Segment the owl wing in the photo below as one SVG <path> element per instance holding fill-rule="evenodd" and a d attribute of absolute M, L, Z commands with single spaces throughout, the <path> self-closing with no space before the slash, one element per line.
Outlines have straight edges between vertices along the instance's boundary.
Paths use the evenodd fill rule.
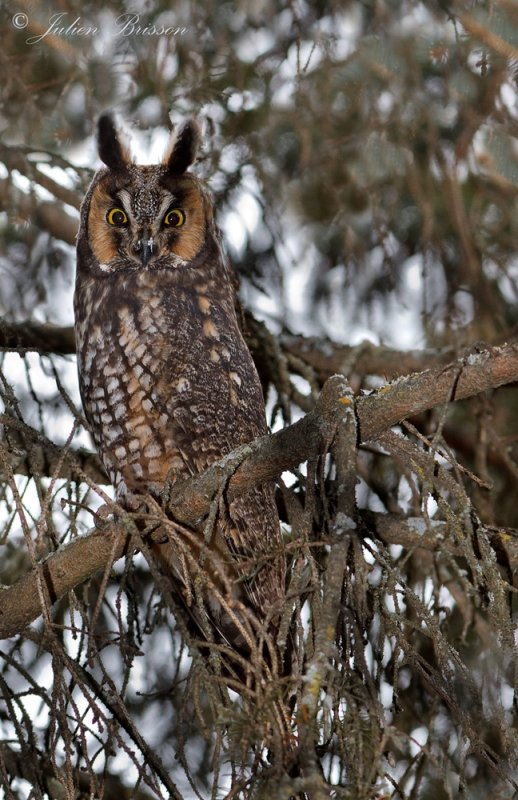
<path fill-rule="evenodd" d="M 170 400 L 171 435 L 177 451 L 181 454 L 186 475 L 198 474 L 236 448 L 267 433 L 262 394 L 254 368 L 251 385 L 226 386 L 231 379 L 222 370 L 218 383 L 212 371 L 212 387 L 201 402 L 191 396 L 182 400 L 177 396 Z M 232 566 L 236 569 L 243 599 L 247 598 L 252 607 L 264 615 L 269 608 L 281 604 L 285 587 L 285 567 L 280 527 L 272 484 L 252 489 L 228 504 L 223 496 L 216 521 L 216 537 L 222 540 L 223 548 L 232 558 Z"/>

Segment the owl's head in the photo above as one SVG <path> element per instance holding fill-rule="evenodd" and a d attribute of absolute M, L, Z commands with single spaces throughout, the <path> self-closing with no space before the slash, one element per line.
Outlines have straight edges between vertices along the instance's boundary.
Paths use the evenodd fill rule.
<path fill-rule="evenodd" d="M 78 262 L 86 260 L 97 274 L 111 274 L 125 270 L 179 269 L 196 261 L 207 241 L 207 236 L 213 225 L 211 202 L 201 182 L 187 170 L 195 159 L 200 138 L 198 125 L 192 120 L 186 121 L 172 137 L 162 161 L 159 165 L 144 166 L 135 164 L 111 114 L 104 114 L 99 118 L 97 132 L 99 156 L 106 166 L 97 173 L 85 198 L 81 211 L 82 222 L 78 239 Z"/>

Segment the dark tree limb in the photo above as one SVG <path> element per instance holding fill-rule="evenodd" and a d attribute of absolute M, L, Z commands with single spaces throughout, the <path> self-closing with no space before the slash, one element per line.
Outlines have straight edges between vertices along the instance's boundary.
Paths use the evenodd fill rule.
<path fill-rule="evenodd" d="M 47 354 L 67 355 L 75 353 L 75 343 L 74 328 L 70 326 L 60 326 L 44 323 L 38 323 L 29 321 L 21 323 L 10 323 L 0 320 L 0 348 L 4 350 L 11 350 L 22 351 L 29 350 Z"/>
<path fill-rule="evenodd" d="M 299 360 L 313 369 L 322 383 L 334 374 L 343 374 L 348 377 L 354 373 L 362 375 L 380 375 L 389 380 L 429 368 L 447 365 L 456 356 L 453 348 L 438 350 L 431 349 L 403 351 L 366 341 L 354 346 L 334 342 L 328 339 L 322 340 L 301 335 L 281 334 L 278 341 L 283 353 Z M 43 354 L 69 355 L 75 353 L 74 327 L 28 321 L 21 323 L 10 323 L 0 320 L 0 349 L 33 350 Z M 255 319 L 247 311 L 245 333 L 249 347 L 255 352 L 261 345 L 258 336 L 265 324 Z"/>
<path fill-rule="evenodd" d="M 385 386 L 368 396 L 359 398 L 356 403 L 360 443 L 374 440 L 386 430 L 404 419 L 444 403 L 465 398 L 518 380 L 518 345 L 515 344 L 476 353 L 443 368 L 439 367 L 405 377 Z M 316 407 L 299 421 L 272 436 L 262 438 L 236 452 L 245 455 L 229 481 L 228 492 L 230 499 L 258 484 L 274 479 L 283 472 L 322 452 L 336 423 L 336 415 L 340 400 L 336 395 L 336 387 L 343 385 L 341 376 L 334 376 L 327 381 L 323 388 Z M 196 493 L 185 493 L 183 485 L 175 485 L 171 497 L 171 506 L 175 514 L 179 506 L 189 510 L 191 524 L 205 513 L 207 497 L 212 496 L 216 466 L 204 472 L 190 484 L 198 486 Z"/>
<path fill-rule="evenodd" d="M 379 539 L 388 545 L 397 545 L 409 550 L 424 550 L 432 552 L 436 550 L 446 551 L 453 556 L 464 556 L 464 549 L 458 543 L 448 538 L 448 522 L 440 520 L 431 520 L 427 522 L 421 517 L 415 517 L 403 518 L 399 515 L 363 511 L 361 515 L 368 529 L 373 531 Z M 505 550 L 511 569 L 515 575 L 514 584 L 518 588 L 518 530 L 484 526 L 483 529 L 487 535 L 495 551 Z"/>
<path fill-rule="evenodd" d="M 62 448 L 47 441 L 36 431 L 29 428 L 30 433 L 34 435 L 35 442 L 28 441 L 22 444 L 20 435 L 16 437 L 16 443 L 14 447 L 11 440 L 9 450 L 0 462 L 0 479 L 5 479 L 7 472 L 25 476 L 46 476 L 62 480 L 80 481 L 86 478 L 97 485 L 109 485 L 109 479 L 97 454 L 85 449 L 68 449 L 65 453 Z M 0 424 L 8 428 L 15 427 L 17 421 L 6 415 L 0 415 Z M 26 430 L 26 426 L 22 424 L 21 428 Z M 14 438 L 11 434 L 10 440 Z"/>
<path fill-rule="evenodd" d="M 343 374 L 350 378 L 353 374 L 364 375 L 379 375 L 387 379 L 391 379 L 430 367 L 447 364 L 455 355 L 454 348 L 446 348 L 442 350 L 427 349 L 403 351 L 366 341 L 354 346 L 333 342 L 329 340 L 284 334 L 279 339 L 284 352 L 295 357 L 311 367 L 322 382 L 334 374 Z"/>
<path fill-rule="evenodd" d="M 95 530 L 84 536 L 73 540 L 70 544 L 54 553 L 23 576 L 16 584 L 0 590 L 0 638 L 6 638 L 18 632 L 42 613 L 38 584 L 43 587 L 47 602 L 50 606 L 73 588 L 101 569 L 112 560 L 116 560 L 124 555 L 127 549 L 130 537 L 114 524 L 102 530 Z"/>

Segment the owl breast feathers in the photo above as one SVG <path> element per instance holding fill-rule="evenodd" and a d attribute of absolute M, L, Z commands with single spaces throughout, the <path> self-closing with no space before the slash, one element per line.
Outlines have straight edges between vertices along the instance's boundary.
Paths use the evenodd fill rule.
<path fill-rule="evenodd" d="M 81 397 L 94 441 L 114 485 L 120 502 L 130 507 L 135 494 L 159 494 L 166 481 L 194 475 L 235 448 L 267 433 L 262 391 L 253 360 L 243 338 L 236 318 L 233 275 L 221 248 L 210 195 L 200 180 L 188 170 L 195 158 L 199 139 L 198 127 L 192 120 L 182 126 L 159 165 L 141 166 L 133 163 L 111 116 L 103 114 L 98 123 L 99 154 L 105 165 L 95 176 L 83 201 L 77 247 L 77 271 L 75 297 L 76 339 Z M 279 522 L 271 486 L 261 486 L 220 509 L 209 544 L 233 587 L 233 600 L 251 609 L 259 621 L 274 620 L 279 613 L 284 595 L 285 567 Z M 157 555 L 188 606 L 193 593 L 184 559 L 172 544 Z M 225 626 L 220 601 L 207 600 L 208 612 L 228 640 L 234 624 Z M 196 547 L 190 544 L 190 557 L 196 559 Z"/>

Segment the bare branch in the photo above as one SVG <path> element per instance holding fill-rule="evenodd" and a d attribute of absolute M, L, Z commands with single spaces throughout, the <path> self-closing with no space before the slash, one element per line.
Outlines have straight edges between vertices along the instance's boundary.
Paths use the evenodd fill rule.
<path fill-rule="evenodd" d="M 58 550 L 31 570 L 15 584 L 0 591 L 0 638 L 6 638 L 15 634 L 42 613 L 40 597 L 37 587 L 41 583 L 50 606 L 75 586 L 81 583 L 106 565 L 111 560 L 115 561 L 126 553 L 130 537 L 115 525 L 111 525 L 102 530 L 96 530 L 83 537 L 75 539 L 65 547 Z"/>
<path fill-rule="evenodd" d="M 476 353 L 443 368 L 437 368 L 405 377 L 383 387 L 369 396 L 359 398 L 356 403 L 360 443 L 375 439 L 386 430 L 406 418 L 452 400 L 459 400 L 508 383 L 518 381 L 518 344 Z M 336 412 L 341 408 L 339 390 L 343 380 L 339 375 L 326 381 L 316 407 L 299 421 L 272 436 L 259 439 L 230 455 L 226 459 L 235 458 L 237 453 L 242 453 L 243 459 L 229 480 L 228 493 L 230 499 L 258 484 L 274 479 L 283 472 L 322 452 L 336 423 Z M 191 485 L 197 487 L 196 495 L 186 492 L 183 484 L 176 484 L 171 493 L 171 505 L 175 515 L 179 506 L 189 510 L 189 520 L 183 520 L 191 524 L 205 513 L 207 496 L 213 496 L 217 465 L 199 475 Z"/>
<path fill-rule="evenodd" d="M 9 430 L 9 444 L 5 442 L 0 463 L 0 478 L 5 479 L 6 474 L 13 473 L 26 476 L 50 476 L 64 480 L 81 481 L 86 477 L 92 482 L 99 485 L 109 485 L 109 480 L 101 461 L 96 453 L 80 448 L 74 450 L 64 449 L 50 441 L 40 433 L 24 423 L 9 415 L 0 414 L 0 425 Z"/>
<path fill-rule="evenodd" d="M 334 374 L 345 374 L 348 378 L 355 373 L 361 375 L 381 375 L 386 379 L 390 379 L 435 366 L 447 364 L 455 355 L 453 348 L 403 351 L 375 344 L 366 340 L 355 346 L 340 344 L 327 339 L 319 339 L 285 334 L 280 337 L 283 350 L 313 368 L 322 382 Z"/>
<path fill-rule="evenodd" d="M 474 352 L 444 367 L 438 367 L 407 376 L 385 386 L 370 396 L 362 398 L 358 404 L 358 414 L 360 422 L 360 441 L 376 439 L 383 431 L 409 417 L 448 402 L 460 400 L 500 386 L 518 381 L 518 344 L 513 343 L 496 348 L 486 348 L 482 346 Z"/>
<path fill-rule="evenodd" d="M 353 346 L 297 335 L 285 334 L 280 337 L 282 351 L 298 359 L 313 369 L 322 383 L 334 374 L 343 374 L 349 377 L 352 373 L 378 375 L 390 379 L 428 368 L 449 363 L 456 353 L 451 347 L 441 350 L 422 350 L 402 351 L 365 341 L 359 345 Z M 51 353 L 63 355 L 75 353 L 75 342 L 73 326 L 56 326 L 51 324 L 28 321 L 21 323 L 8 323 L 0 320 L 0 349 L 33 350 L 43 353 Z M 261 345 L 256 342 L 256 329 L 266 328 L 247 311 L 246 324 L 250 331 L 244 330 L 248 345 L 254 353 Z"/>
<path fill-rule="evenodd" d="M 414 517 L 404 518 L 395 514 L 378 513 L 362 511 L 361 515 L 369 530 L 375 531 L 376 535 L 388 545 L 397 545 L 403 547 L 407 550 L 426 550 L 432 552 L 439 549 L 455 556 L 463 556 L 463 548 L 456 542 L 447 538 L 448 522 L 440 520 L 430 520 L 427 525 L 422 517 Z M 484 526 L 484 530 L 488 536 L 495 550 L 505 550 L 511 568 L 515 577 L 514 585 L 518 586 L 518 531 L 505 528 L 488 527 Z"/>
<path fill-rule="evenodd" d="M 21 323 L 6 323 L 3 319 L 0 323 L 0 349 L 12 349 L 17 351 L 32 350 L 42 353 L 49 353 L 61 355 L 75 354 L 75 339 L 73 327 L 62 327 L 44 323 L 38 323 L 29 321 Z"/>
<path fill-rule="evenodd" d="M 487 25 L 479 23 L 474 15 L 464 13 L 459 15 L 459 19 L 466 30 L 469 33 L 475 38 L 481 41 L 484 45 L 510 60 L 516 60 L 518 57 L 518 49 L 499 35 L 489 30 Z"/>
<path fill-rule="evenodd" d="M 357 409 L 361 442 L 373 440 L 384 431 L 406 418 L 450 401 L 465 398 L 518 380 L 518 345 L 510 344 L 502 347 L 484 350 L 461 359 L 446 367 L 438 367 L 405 377 L 383 387 L 369 396 L 358 398 Z M 320 451 L 331 421 L 327 421 L 327 393 L 324 386 L 318 406 L 301 420 L 271 437 L 266 437 L 237 451 L 242 461 L 231 479 L 229 489 L 231 496 L 234 490 L 241 492 L 259 483 L 274 479 L 283 471 L 303 462 Z M 64 479 L 74 478 L 81 470 L 98 483 L 105 483 L 107 479 L 95 454 L 71 451 L 58 470 L 54 471 L 61 457 L 58 447 L 50 453 L 42 444 L 38 465 L 48 464 L 49 473 Z M 12 470 L 19 474 L 30 474 L 33 451 L 28 462 L 23 453 L 13 455 Z M 186 501 L 192 504 L 192 514 L 187 524 L 203 515 L 206 504 L 202 499 Z M 200 494 L 211 493 L 214 480 L 213 472 L 208 470 L 204 479 L 200 476 Z M 179 483 L 172 493 L 172 505 L 185 502 L 183 483 Z"/>

